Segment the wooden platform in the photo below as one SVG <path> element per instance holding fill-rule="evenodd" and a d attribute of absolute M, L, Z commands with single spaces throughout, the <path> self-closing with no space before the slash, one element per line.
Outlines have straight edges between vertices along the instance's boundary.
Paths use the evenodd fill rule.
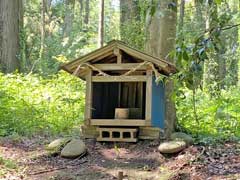
<path fill-rule="evenodd" d="M 146 120 L 136 119 L 91 119 L 90 122 L 91 125 L 94 126 L 145 126 L 146 124 Z"/>
<path fill-rule="evenodd" d="M 101 141 L 116 142 L 137 142 L 137 133 L 138 129 L 136 128 L 112 128 L 100 127 L 96 129 L 99 131 L 99 138 L 98 136 L 97 141 Z"/>

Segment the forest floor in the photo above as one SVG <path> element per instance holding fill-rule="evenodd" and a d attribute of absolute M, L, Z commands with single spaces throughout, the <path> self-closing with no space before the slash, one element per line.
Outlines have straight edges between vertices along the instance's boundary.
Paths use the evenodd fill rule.
<path fill-rule="evenodd" d="M 191 146 L 179 153 L 170 156 L 160 154 L 157 150 L 158 145 L 150 141 L 140 141 L 137 143 L 99 143 L 92 140 L 87 140 L 86 144 L 88 148 L 88 154 L 83 157 L 72 160 L 62 158 L 58 156 L 50 156 L 44 149 L 45 145 L 51 141 L 44 137 L 37 137 L 37 138 L 18 140 L 18 141 L 7 138 L 0 139 L 0 179 L 49 180 L 90 180 L 107 179 L 105 180 L 117 179 L 119 171 L 123 171 L 124 179 L 149 180 L 165 180 L 169 179 L 174 180 L 186 180 L 190 179 L 197 180 L 210 180 L 227 179 L 231 180 L 240 179 L 240 143 L 227 142 L 223 144 L 203 146 Z"/>

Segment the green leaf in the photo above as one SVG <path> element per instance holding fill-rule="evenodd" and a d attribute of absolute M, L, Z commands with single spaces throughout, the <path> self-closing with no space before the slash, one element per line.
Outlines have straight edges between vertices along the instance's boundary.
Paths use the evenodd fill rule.
<path fill-rule="evenodd" d="M 187 52 L 185 50 L 183 53 L 183 59 L 187 61 L 189 60 L 189 57 Z"/>
<path fill-rule="evenodd" d="M 215 0 L 213 1 L 217 4 L 221 4 L 222 0 Z"/>

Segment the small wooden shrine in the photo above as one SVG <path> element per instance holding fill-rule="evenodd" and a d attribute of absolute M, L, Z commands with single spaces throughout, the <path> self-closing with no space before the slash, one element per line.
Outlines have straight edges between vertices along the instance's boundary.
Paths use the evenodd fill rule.
<path fill-rule="evenodd" d="M 113 40 L 105 46 L 75 60 L 61 66 L 62 69 L 86 81 L 86 97 L 84 125 L 81 130 L 86 138 L 97 138 L 98 141 L 114 141 L 135 142 L 139 139 L 153 139 L 159 137 L 161 129 L 164 129 L 164 105 L 164 85 L 162 82 L 156 83 L 155 81 L 162 76 L 168 76 L 176 72 L 176 68 L 173 64 L 130 47 L 119 41 Z"/>

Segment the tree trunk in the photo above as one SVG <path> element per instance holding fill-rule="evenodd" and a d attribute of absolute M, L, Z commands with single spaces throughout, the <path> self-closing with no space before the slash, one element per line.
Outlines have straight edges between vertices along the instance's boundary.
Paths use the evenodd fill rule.
<path fill-rule="evenodd" d="M 74 12 L 75 0 L 66 0 L 65 3 L 65 11 L 64 26 L 64 32 L 63 36 L 66 37 L 68 37 L 70 34 L 72 30 L 72 26 L 74 17 Z"/>
<path fill-rule="evenodd" d="M 80 20 L 80 27 L 82 27 L 83 21 L 82 23 L 83 16 L 83 12 L 84 14 L 83 9 L 84 11 L 84 5 L 83 0 L 78 0 L 80 5 L 80 18 L 79 16 Z"/>
<path fill-rule="evenodd" d="M 40 48 L 39 55 L 39 61 L 41 60 L 44 52 L 44 48 L 45 36 L 45 16 L 46 8 L 46 4 L 45 0 L 42 0 L 41 5 L 41 25 L 40 29 L 41 33 Z M 34 64 L 31 71 L 33 70 L 35 64 Z M 34 62 L 37 63 L 37 62 L 38 61 Z"/>
<path fill-rule="evenodd" d="M 183 29 L 184 21 L 185 7 L 185 0 L 181 0 L 180 8 L 179 19 L 179 32 L 181 33 L 181 37 L 182 39 L 183 31 L 182 33 Z"/>
<path fill-rule="evenodd" d="M 202 30 L 204 30 L 205 26 L 205 23 L 203 18 L 202 9 L 202 3 L 198 0 L 194 0 L 194 5 L 195 9 L 194 18 L 197 22 L 196 24 L 195 22 L 195 27 L 197 31 Z"/>
<path fill-rule="evenodd" d="M 138 0 L 120 0 L 120 36 L 122 41 L 127 42 L 128 38 L 127 31 L 126 33 L 125 28 L 127 28 L 127 26 L 131 26 L 131 25 L 134 21 L 139 20 L 140 16 L 138 6 Z"/>
<path fill-rule="evenodd" d="M 146 19 L 146 25 L 147 35 L 148 35 L 145 48 L 147 52 L 157 57 L 163 58 L 173 63 L 175 63 L 168 56 L 171 51 L 174 50 L 175 45 L 176 31 L 177 15 L 176 11 L 177 3 L 175 0 L 159 0 L 153 17 L 149 8 Z M 173 80 L 167 80 L 165 87 L 165 134 L 168 139 L 174 129 L 176 120 L 176 111 L 175 104 L 171 97 L 174 90 L 173 87 Z"/>
<path fill-rule="evenodd" d="M 104 42 L 104 0 L 100 0 L 100 7 L 99 16 L 99 20 L 98 35 L 98 47 L 102 47 Z"/>
<path fill-rule="evenodd" d="M 20 24 L 22 21 L 20 18 L 21 5 L 22 1 L 21 0 L 17 1 L 13 0 L 1 0 L 0 3 L 0 62 L 1 70 L 6 73 L 10 73 L 20 68 L 20 62 L 18 56 L 19 58 L 20 52 L 20 40 L 19 36 L 20 28 Z"/>
<path fill-rule="evenodd" d="M 238 40 L 239 36 L 238 33 L 239 29 L 238 26 L 233 28 L 229 33 L 233 34 L 230 37 L 231 42 L 230 47 L 230 48 L 232 51 L 232 55 L 230 60 L 229 67 L 228 71 L 229 75 L 228 85 L 233 86 L 237 85 L 238 81 L 238 65 L 239 61 L 237 56 L 236 55 L 239 48 L 238 47 Z M 231 5 L 230 6 L 232 10 L 233 15 L 236 16 L 239 11 L 239 4 L 240 6 L 239 0 L 233 0 Z M 234 18 L 232 23 L 233 25 L 236 21 Z"/>
<path fill-rule="evenodd" d="M 204 88 L 210 93 L 212 97 L 214 96 L 218 96 L 220 92 L 221 86 L 221 81 L 219 73 L 221 72 L 220 69 L 222 68 L 223 64 L 219 63 L 221 57 L 219 56 L 220 52 L 216 47 L 212 52 L 210 52 L 208 57 L 209 57 L 204 63 Z M 208 31 L 208 34 L 209 38 L 212 39 L 212 37 L 210 38 L 211 34 L 211 32 L 215 30 L 218 24 L 217 23 L 216 18 L 213 18 L 214 16 L 216 17 L 217 15 L 217 4 L 214 2 L 210 0 L 207 0 L 206 5 L 206 31 Z"/>
<path fill-rule="evenodd" d="M 89 0 L 86 0 L 85 3 L 85 10 L 84 23 L 87 27 L 89 23 L 89 10 L 90 12 L 89 4 Z"/>
<path fill-rule="evenodd" d="M 20 60 L 21 58 L 20 69 L 23 73 L 24 72 L 30 67 L 30 63 L 28 59 L 26 57 L 26 33 L 24 29 L 24 2 L 21 0 L 19 2 L 19 25 L 20 29 L 19 33 L 21 34 L 19 34 L 20 40 Z"/>

